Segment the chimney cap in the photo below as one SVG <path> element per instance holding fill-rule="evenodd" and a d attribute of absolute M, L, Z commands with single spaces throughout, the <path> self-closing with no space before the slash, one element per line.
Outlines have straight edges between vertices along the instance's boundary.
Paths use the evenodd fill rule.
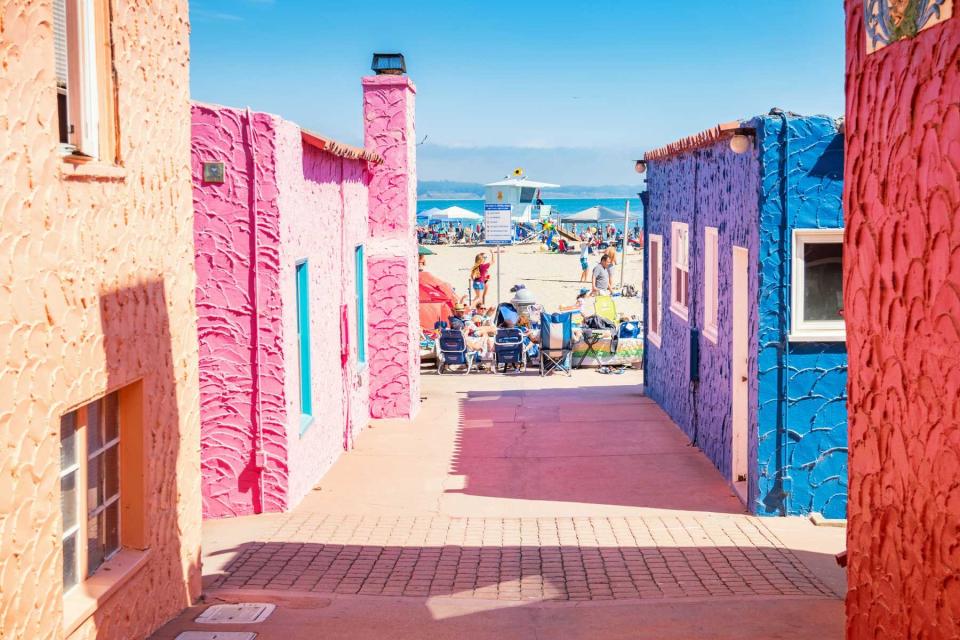
<path fill-rule="evenodd" d="M 402 53 L 374 53 L 371 68 L 377 75 L 403 75 L 406 71 L 405 59 Z"/>

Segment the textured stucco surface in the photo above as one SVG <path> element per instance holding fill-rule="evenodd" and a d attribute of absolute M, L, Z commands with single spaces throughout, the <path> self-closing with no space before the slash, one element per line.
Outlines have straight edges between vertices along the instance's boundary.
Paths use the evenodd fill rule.
<path fill-rule="evenodd" d="M 277 169 L 281 218 L 279 256 L 282 305 L 283 348 L 286 364 L 286 437 L 289 466 L 288 504 L 295 505 L 311 490 L 367 422 L 369 413 L 367 395 L 367 370 L 357 365 L 356 308 L 354 269 L 354 248 L 365 241 L 367 230 L 367 162 L 337 157 L 302 142 L 300 129 L 295 123 L 280 121 L 277 133 Z M 301 435 L 297 365 L 297 323 L 295 298 L 295 264 L 305 259 L 308 263 L 311 323 L 311 342 L 313 421 Z M 348 308 L 348 336 L 341 336 L 340 315 L 341 304 Z M 351 348 L 347 364 L 341 366 L 341 342 L 344 338 Z"/>
<path fill-rule="evenodd" d="M 747 123 L 758 131 L 756 149 L 742 155 L 733 154 L 726 141 L 649 163 L 647 231 L 663 235 L 663 317 L 661 347 L 647 341 L 646 390 L 727 477 L 731 474 L 731 322 L 732 245 L 749 250 L 749 402 L 748 502 L 752 511 L 762 514 L 822 512 L 829 517 L 844 517 L 846 500 L 846 357 L 842 344 L 789 344 L 791 242 L 793 228 L 841 228 L 843 149 L 834 121 L 828 117 L 790 118 L 790 144 L 787 162 L 788 183 L 784 183 L 780 117 L 765 115 Z M 690 233 L 690 308 L 686 321 L 671 311 L 671 221 L 688 222 Z M 707 225 L 719 228 L 719 333 L 716 345 L 703 335 L 704 229 Z M 701 330 L 699 383 L 690 383 L 690 327 Z M 788 203 L 786 219 L 783 209 L 784 194 Z"/>
<path fill-rule="evenodd" d="M 295 504 L 314 486 L 367 421 L 366 374 L 358 366 L 355 334 L 347 339 L 352 348 L 346 366 L 341 366 L 341 305 L 347 305 L 350 331 L 356 331 L 353 250 L 366 237 L 366 162 L 340 158 L 302 143 L 300 127 L 276 116 L 196 103 L 193 108 L 193 163 L 199 319 L 204 516 L 217 517 L 283 510 Z M 307 260 L 310 302 L 313 420 L 301 433 L 295 264 Z M 203 161 L 225 162 L 225 183 L 208 185 L 201 180 Z M 256 207 L 256 238 L 251 237 L 251 205 Z M 264 468 L 256 467 L 257 445 L 263 447 Z M 257 258 L 255 271 L 251 259 L 255 247 Z"/>
<path fill-rule="evenodd" d="M 203 471 L 204 517 L 219 517 L 285 509 L 288 480 L 281 293 L 278 254 L 280 235 L 276 151 L 277 122 L 271 115 L 197 104 L 193 105 L 192 156 L 198 324 L 200 346 L 201 452 Z M 202 183 L 202 164 L 205 160 L 225 162 L 223 184 Z M 259 422 L 264 451 L 269 455 L 269 463 L 262 470 L 255 467 L 256 426 Z M 251 205 L 256 207 L 256 239 L 251 237 Z M 258 259 L 256 281 L 250 257 L 256 244 Z"/>
<path fill-rule="evenodd" d="M 144 637 L 199 595 L 200 500 L 196 487 L 199 480 L 199 431 L 192 225 L 189 179 L 188 20 L 186 1 L 155 3 L 134 0 L 114 3 L 112 31 L 119 111 L 119 153 L 123 169 L 88 178 L 63 178 L 57 147 L 56 103 L 51 1 L 7 1 L 0 6 L 0 244 L 0 542 L 0 636 L 28 640 L 63 637 L 59 481 L 59 417 L 68 410 L 140 379 L 143 383 L 146 539 L 151 551 L 147 564 L 75 631 L 74 638 L 130 639 Z"/>
<path fill-rule="evenodd" d="M 759 471 L 758 494 L 751 494 L 756 511 L 772 515 L 818 512 L 829 518 L 845 518 L 847 489 L 846 349 L 844 343 L 807 343 L 789 341 L 790 328 L 792 261 L 792 233 L 794 229 L 842 228 L 843 141 L 832 118 L 823 116 L 801 117 L 787 116 L 786 139 L 781 116 L 754 118 L 761 164 L 759 334 Z"/>
<path fill-rule="evenodd" d="M 882 637 L 956 638 L 960 624 L 960 459 L 960 218 L 960 22 L 957 17 L 866 57 L 861 0 L 847 0 L 847 79 L 846 252 L 858 258 L 845 263 L 845 302 L 850 360 L 850 499 L 848 521 L 848 637 L 855 640 Z"/>
<path fill-rule="evenodd" d="M 416 234 L 415 230 L 416 190 L 415 86 L 404 76 L 377 76 L 363 78 L 363 97 L 366 147 L 381 154 L 385 161 L 374 170 L 369 187 L 369 241 L 367 248 L 369 271 L 369 302 L 370 416 L 377 418 L 413 417 L 419 408 L 420 398 L 419 363 L 419 331 Z"/>
<path fill-rule="evenodd" d="M 649 163 L 647 184 L 649 195 L 647 222 L 649 232 L 663 235 L 663 280 L 662 339 L 660 347 L 647 340 L 645 387 L 648 395 L 655 400 L 729 479 L 731 463 L 731 368 L 732 326 L 730 318 L 732 299 L 732 247 L 747 247 L 750 256 L 748 300 L 756 300 L 758 195 L 759 168 L 755 151 L 738 156 L 723 142 L 700 150 Z M 718 339 L 716 344 L 701 334 L 699 339 L 700 353 L 700 383 L 690 383 L 690 326 L 703 329 L 704 228 L 708 226 L 718 228 L 719 285 L 718 306 Z M 688 222 L 690 232 L 690 311 L 686 322 L 669 310 L 672 275 L 670 238 L 672 221 Z M 750 394 L 748 418 L 751 468 L 756 468 L 756 349 L 749 350 Z M 755 309 L 750 313 L 749 344 L 756 344 L 757 320 Z M 750 486 L 755 486 L 755 474 L 751 473 L 747 480 Z"/>

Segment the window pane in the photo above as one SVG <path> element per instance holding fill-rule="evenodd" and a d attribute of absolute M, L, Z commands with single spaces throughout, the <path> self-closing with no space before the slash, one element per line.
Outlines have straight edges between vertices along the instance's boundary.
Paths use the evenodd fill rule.
<path fill-rule="evenodd" d="M 77 460 L 77 450 L 76 433 L 77 415 L 75 411 L 66 414 L 61 417 L 60 435 L 61 449 L 60 454 L 61 470 L 76 464 Z"/>
<path fill-rule="evenodd" d="M 105 501 L 119 493 L 119 447 L 115 445 L 107 450 L 103 455 L 103 477 L 104 485 L 103 498 Z"/>
<path fill-rule="evenodd" d="M 120 545 L 119 540 L 119 501 L 114 503 L 105 509 L 102 515 L 104 518 L 103 522 L 104 546 L 105 556 L 108 557 L 118 550 Z"/>
<path fill-rule="evenodd" d="M 102 427 L 102 401 L 98 399 L 86 405 L 87 413 L 87 422 L 86 426 L 87 438 L 87 447 L 88 455 L 90 455 L 103 446 Z"/>
<path fill-rule="evenodd" d="M 63 539 L 63 548 L 62 552 L 63 558 L 63 582 L 65 591 L 76 585 L 78 581 L 77 560 L 77 534 L 75 533 Z"/>
<path fill-rule="evenodd" d="M 103 470 L 104 456 L 100 455 L 89 460 L 87 471 L 87 506 L 88 512 L 92 511 L 98 507 L 104 501 L 103 496 Z"/>
<path fill-rule="evenodd" d="M 804 300 L 803 318 L 808 321 L 831 321 L 842 320 L 842 243 L 808 243 L 803 244 L 804 270 Z"/>
<path fill-rule="evenodd" d="M 87 548 L 88 568 L 87 575 L 89 576 L 103 563 L 104 554 L 102 538 L 103 532 L 102 521 L 104 517 L 104 511 L 95 516 L 88 518 L 87 525 Z"/>
<path fill-rule="evenodd" d="M 66 531 L 77 524 L 77 501 L 78 497 L 77 488 L 77 474 L 74 472 L 65 476 L 61 480 L 61 512 L 63 524 L 63 530 Z"/>
<path fill-rule="evenodd" d="M 119 437 L 118 394 L 115 392 L 108 395 L 104 400 L 104 426 L 105 442 L 109 442 Z"/>

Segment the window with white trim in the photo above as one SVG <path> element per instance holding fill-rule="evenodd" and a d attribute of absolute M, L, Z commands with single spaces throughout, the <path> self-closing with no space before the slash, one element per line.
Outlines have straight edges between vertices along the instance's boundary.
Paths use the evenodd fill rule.
<path fill-rule="evenodd" d="M 120 550 L 120 429 L 118 393 L 114 392 L 61 416 L 60 430 L 62 543 L 64 593 L 81 583 Z"/>
<path fill-rule="evenodd" d="M 109 21 L 110 11 L 108 0 L 53 0 L 53 16 L 59 140 L 62 152 L 69 157 L 116 161 L 115 145 L 113 81 Z"/>
<path fill-rule="evenodd" d="M 684 320 L 688 320 L 689 290 L 689 246 L 688 227 L 687 223 L 672 222 L 671 251 L 671 302 L 670 307 L 673 312 Z"/>
<path fill-rule="evenodd" d="M 648 282 L 647 336 L 651 343 L 659 347 L 661 343 L 662 299 L 662 256 L 663 240 L 661 235 L 649 234 Z"/>
<path fill-rule="evenodd" d="M 718 227 L 704 227 L 704 306 L 703 335 L 716 345 L 718 338 L 718 309 L 719 287 L 719 261 L 718 238 Z"/>
<path fill-rule="evenodd" d="M 792 297 L 790 341 L 845 341 L 845 328 L 843 316 L 843 229 L 795 229 L 793 233 L 793 264 L 791 281 Z"/>

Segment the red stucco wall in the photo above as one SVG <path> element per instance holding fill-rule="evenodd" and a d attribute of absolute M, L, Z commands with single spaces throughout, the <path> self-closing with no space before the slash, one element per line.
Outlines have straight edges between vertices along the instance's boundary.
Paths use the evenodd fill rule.
<path fill-rule="evenodd" d="M 898 42 L 867 56 L 863 22 L 863 0 L 847 0 L 847 80 L 845 302 L 849 356 L 850 492 L 848 523 L 849 585 L 847 604 L 848 638 L 955 638 L 960 632 L 960 421 L 960 20 L 956 16 L 908 41 Z"/>

